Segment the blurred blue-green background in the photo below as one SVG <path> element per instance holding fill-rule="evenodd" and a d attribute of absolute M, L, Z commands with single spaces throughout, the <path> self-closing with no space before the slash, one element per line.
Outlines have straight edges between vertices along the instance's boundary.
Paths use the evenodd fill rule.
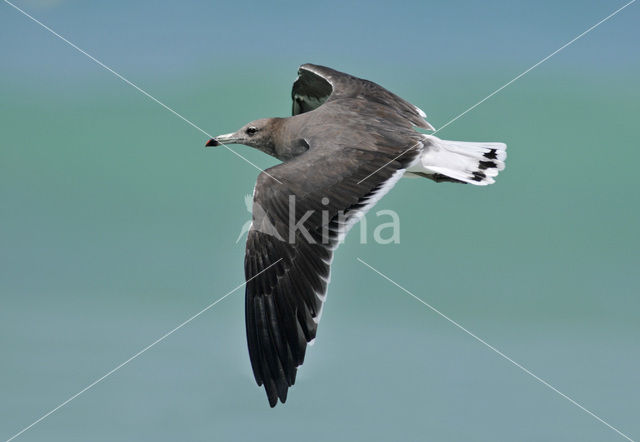
<path fill-rule="evenodd" d="M 237 292 L 20 436 L 24 441 L 259 440 L 363 441 L 622 440 L 620 436 L 363 266 L 359 256 L 634 439 L 640 437 L 640 254 L 638 181 L 640 97 L 640 5 L 634 4 L 439 133 L 442 138 L 509 143 L 507 167 L 494 186 L 483 188 L 404 179 L 376 208 L 397 210 L 401 218 L 401 242 L 393 245 L 359 244 L 357 228 L 336 255 L 329 296 L 315 346 L 311 348 L 286 405 L 272 410 L 251 375 L 244 334 L 243 289 Z M 242 282 L 244 245 L 235 239 L 249 217 L 242 197 L 252 191 L 258 171 L 225 149 L 203 149 L 207 137 L 85 57 L 5 3 L 0 4 L 0 438 L 8 438 Z M 290 86 L 301 62 L 323 64 L 378 82 L 424 109 L 437 128 L 619 7 L 619 1 L 367 2 L 268 2 L 15 0 L 16 4 L 213 135 L 227 133 L 258 117 L 288 115 Z M 276 161 L 240 145 L 235 148 L 262 169 Z"/>

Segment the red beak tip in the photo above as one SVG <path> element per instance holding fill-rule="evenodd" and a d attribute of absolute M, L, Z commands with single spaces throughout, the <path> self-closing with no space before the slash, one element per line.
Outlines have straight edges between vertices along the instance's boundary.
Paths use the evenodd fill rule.
<path fill-rule="evenodd" d="M 219 144 L 213 137 L 206 142 L 205 147 L 207 147 L 218 146 Z"/>

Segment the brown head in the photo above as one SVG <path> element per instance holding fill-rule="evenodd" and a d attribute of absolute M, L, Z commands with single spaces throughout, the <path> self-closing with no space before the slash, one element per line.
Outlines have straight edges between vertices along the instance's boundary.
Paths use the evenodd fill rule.
<path fill-rule="evenodd" d="M 251 122 L 247 124 L 234 133 L 225 134 L 217 136 L 209 140 L 205 145 L 209 147 L 230 144 L 243 144 L 260 150 L 270 155 L 275 155 L 276 141 L 282 118 L 263 118 Z"/>

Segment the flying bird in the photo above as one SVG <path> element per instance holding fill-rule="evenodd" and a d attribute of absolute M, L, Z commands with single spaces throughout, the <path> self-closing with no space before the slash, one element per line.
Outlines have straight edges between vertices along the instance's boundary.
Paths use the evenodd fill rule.
<path fill-rule="evenodd" d="M 493 183 L 499 171 L 504 169 L 506 145 L 502 143 L 448 141 L 416 130 L 434 131 L 422 110 L 373 82 L 318 65 L 305 64 L 300 67 L 292 89 L 292 116 L 287 118 L 268 118 L 252 121 L 237 131 L 211 138 L 205 146 L 242 144 L 255 148 L 283 162 L 259 174 L 254 190 L 252 224 L 247 237 L 245 259 L 245 315 L 248 349 L 255 379 L 260 387 L 264 385 L 270 406 L 286 401 L 288 388 L 294 384 L 298 367 L 303 363 L 307 346 L 315 339 L 330 276 L 330 266 L 335 249 L 351 227 L 404 176 L 424 177 L 437 182 L 467 183 L 481 186 Z"/>

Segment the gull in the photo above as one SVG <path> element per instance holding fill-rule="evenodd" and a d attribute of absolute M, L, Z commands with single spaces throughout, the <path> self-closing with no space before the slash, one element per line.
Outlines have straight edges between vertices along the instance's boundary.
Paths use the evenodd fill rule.
<path fill-rule="evenodd" d="M 506 145 L 502 143 L 449 141 L 416 130 L 434 131 L 422 110 L 375 83 L 319 65 L 305 64 L 300 67 L 292 89 L 292 116 L 287 118 L 266 118 L 252 121 L 235 132 L 214 137 L 205 146 L 241 144 L 255 148 L 278 159 L 281 163 L 260 173 L 253 192 L 252 223 L 247 236 L 245 259 L 245 323 L 250 360 L 257 385 L 264 386 L 270 407 L 286 400 L 289 387 L 294 385 L 298 367 L 303 363 L 307 346 L 315 340 L 330 278 L 330 266 L 334 251 L 352 226 L 363 216 L 403 177 L 423 177 L 436 182 L 468 183 L 479 186 L 491 184 L 505 165 Z"/>

